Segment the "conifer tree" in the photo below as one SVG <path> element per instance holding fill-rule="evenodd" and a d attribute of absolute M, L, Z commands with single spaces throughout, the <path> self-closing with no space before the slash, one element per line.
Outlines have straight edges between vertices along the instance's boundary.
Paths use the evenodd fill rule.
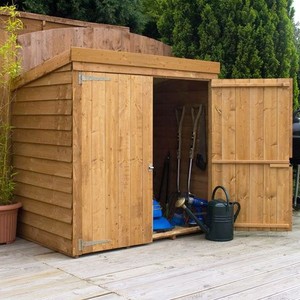
<path fill-rule="evenodd" d="M 257 33 L 256 28 L 256 24 L 258 14 L 256 10 L 250 5 L 250 1 L 246 0 L 241 11 L 238 12 L 238 20 L 236 32 L 237 36 L 236 37 L 237 42 L 236 45 L 236 59 L 233 67 L 231 76 L 234 78 L 261 78 L 261 70 L 262 62 L 256 41 L 256 37 Z"/>
<path fill-rule="evenodd" d="M 188 0 L 172 0 L 173 14 L 167 10 L 163 10 L 157 21 L 159 31 L 165 41 L 170 43 L 176 56 L 209 60 L 220 61 L 222 66 L 220 78 L 294 78 L 294 105 L 298 106 L 298 88 L 297 73 L 299 69 L 299 59 L 294 36 L 292 0 L 197 0 L 192 2 Z M 168 33 L 165 37 L 166 28 Z M 168 25 L 167 20 L 171 20 Z"/>

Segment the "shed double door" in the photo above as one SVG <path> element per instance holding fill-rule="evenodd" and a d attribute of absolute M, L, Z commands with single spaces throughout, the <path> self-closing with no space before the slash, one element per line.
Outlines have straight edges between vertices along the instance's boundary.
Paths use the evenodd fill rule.
<path fill-rule="evenodd" d="M 80 191 L 81 203 L 80 228 L 80 254 L 152 242 L 152 173 L 148 170 L 152 161 L 153 143 L 152 139 L 153 91 L 153 78 L 148 76 L 96 73 L 82 73 L 81 78 L 81 115 L 77 125 L 81 143 L 81 152 L 79 165 L 74 162 L 75 167 L 80 165 L 81 186 Z M 208 154 L 209 162 L 208 195 L 215 185 L 223 185 L 228 189 L 231 199 L 240 202 L 241 210 L 236 225 L 243 228 L 268 229 L 291 229 L 292 173 L 289 163 L 291 152 L 292 81 L 287 79 L 243 80 L 220 80 L 212 79 L 208 101 L 209 113 L 209 145 Z"/>
<path fill-rule="evenodd" d="M 79 240 L 79 252 L 84 253 L 148 243 L 152 241 L 152 175 L 151 171 L 152 155 L 152 107 L 153 81 L 152 77 L 131 75 L 96 73 L 79 73 L 81 89 L 81 108 L 82 112 L 80 125 L 81 129 L 81 169 L 82 182 L 81 195 L 81 236 Z"/>
<path fill-rule="evenodd" d="M 292 79 L 253 79 L 251 80 L 212 80 L 211 103 L 210 107 L 211 141 L 210 155 L 211 159 L 211 188 L 218 185 L 223 185 L 228 189 L 232 200 L 240 202 L 241 206 L 241 211 L 236 223 L 238 227 L 270 230 L 275 229 L 287 230 L 291 229 L 292 217 L 292 170 L 289 164 L 292 148 Z"/>

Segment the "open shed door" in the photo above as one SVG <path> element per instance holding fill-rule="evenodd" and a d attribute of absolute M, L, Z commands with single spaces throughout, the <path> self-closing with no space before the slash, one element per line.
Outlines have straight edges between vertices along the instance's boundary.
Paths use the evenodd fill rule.
<path fill-rule="evenodd" d="M 222 185 L 228 190 L 232 200 L 240 202 L 241 206 L 241 211 L 236 223 L 237 227 L 262 229 L 266 230 L 273 229 L 290 230 L 292 222 L 292 170 L 289 166 L 292 148 L 292 79 L 254 79 L 222 80 L 214 79 L 211 83 L 211 95 L 210 118 L 211 140 L 210 146 L 211 162 L 211 189 L 218 185 Z"/>
<path fill-rule="evenodd" d="M 81 89 L 81 114 L 79 122 L 81 141 L 81 161 L 78 165 L 82 169 L 79 173 L 81 177 L 81 237 L 79 241 L 79 252 L 84 253 L 148 243 L 152 241 L 152 174 L 149 170 L 149 166 L 152 162 L 152 97 L 153 91 L 152 77 L 101 73 L 80 73 L 79 78 L 79 85 Z"/>

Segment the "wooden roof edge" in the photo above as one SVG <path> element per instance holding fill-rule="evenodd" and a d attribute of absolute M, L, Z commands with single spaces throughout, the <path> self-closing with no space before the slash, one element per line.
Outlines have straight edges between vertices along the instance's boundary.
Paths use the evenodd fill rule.
<path fill-rule="evenodd" d="M 108 65 L 117 65 L 137 67 L 141 67 L 159 69 L 179 71 L 186 71 L 216 74 L 220 73 L 220 62 L 215 62 L 199 60 L 157 55 L 128 52 L 97 49 L 71 47 L 71 61 L 93 63 L 104 63 Z"/>
<path fill-rule="evenodd" d="M 215 74 L 219 74 L 220 70 L 220 63 L 207 61 L 189 59 L 155 55 L 107 50 L 75 47 L 71 47 L 71 49 L 64 52 L 27 71 L 16 78 L 13 83 L 12 90 L 18 89 L 26 84 L 46 75 L 51 72 L 62 67 L 67 64 L 72 62 L 91 63 L 102 63 L 108 65 L 136 67 L 141 67 L 166 70 L 182 71 L 198 73 Z"/>
<path fill-rule="evenodd" d="M 28 83 L 33 81 L 67 64 L 71 62 L 70 55 L 70 50 L 68 50 L 52 58 L 37 66 L 32 69 L 27 71 L 16 78 L 13 83 L 12 90 L 14 90 L 23 86 Z"/>

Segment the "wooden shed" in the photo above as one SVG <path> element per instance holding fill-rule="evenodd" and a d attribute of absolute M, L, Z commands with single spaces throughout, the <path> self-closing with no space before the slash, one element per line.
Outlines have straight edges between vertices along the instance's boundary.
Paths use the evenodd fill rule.
<path fill-rule="evenodd" d="M 208 164 L 205 172 L 194 167 L 191 185 L 192 193 L 209 200 L 214 186 L 222 185 L 227 188 L 232 199 L 240 202 L 242 208 L 235 227 L 243 229 L 290 230 L 292 225 L 292 171 L 290 167 L 292 132 L 292 81 L 288 79 L 218 80 L 219 63 L 126 52 L 71 47 L 71 49 L 43 63 L 22 75 L 16 84 L 16 97 L 12 107 L 13 141 L 13 162 L 17 172 L 16 198 L 23 203 L 18 235 L 71 256 L 153 242 L 155 235 L 152 231 L 152 203 L 153 195 L 157 189 L 165 155 L 170 152 L 171 160 L 170 189 L 175 189 L 176 175 L 176 149 L 177 127 L 174 111 L 181 104 L 188 108 L 196 104 L 202 104 L 206 108 L 208 157 Z M 190 141 L 187 135 L 183 140 L 183 158 L 188 155 Z M 190 114 L 186 116 L 183 132 L 191 132 Z M 187 163 L 182 164 L 182 186 L 186 185 Z M 155 169 L 153 174 L 151 164 Z"/>

